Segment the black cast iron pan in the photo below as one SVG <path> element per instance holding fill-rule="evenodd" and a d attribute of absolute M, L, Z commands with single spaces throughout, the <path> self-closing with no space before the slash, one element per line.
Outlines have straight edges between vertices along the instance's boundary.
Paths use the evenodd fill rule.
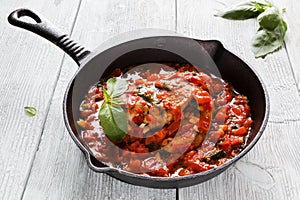
<path fill-rule="evenodd" d="M 96 172 L 106 173 L 118 179 L 132 184 L 156 188 L 175 188 L 191 186 L 205 181 L 214 177 L 222 172 L 235 162 L 245 155 L 256 143 L 262 134 L 267 122 L 269 111 L 269 102 L 266 90 L 261 80 L 253 70 L 247 64 L 224 48 L 220 42 L 215 40 L 207 41 L 196 40 L 184 37 L 172 36 L 159 36 L 147 37 L 129 41 L 120 44 L 99 52 L 91 52 L 70 40 L 66 34 L 62 34 L 49 22 L 30 10 L 26 9 L 18 9 L 9 15 L 8 20 L 10 24 L 26 29 L 39 35 L 57 45 L 73 58 L 75 62 L 79 65 L 79 69 L 71 80 L 66 90 L 63 103 L 63 109 L 65 124 L 70 135 L 76 144 L 84 154 L 89 167 Z M 249 100 L 252 112 L 253 125 L 251 135 L 247 142 L 245 149 L 237 156 L 231 160 L 220 166 L 202 173 L 181 177 L 170 178 L 156 177 L 151 177 L 132 173 L 104 165 L 99 160 L 95 159 L 83 142 L 75 123 L 79 116 L 78 110 L 81 102 L 87 92 L 89 87 L 97 82 L 101 76 L 106 76 L 115 68 L 138 64 L 153 62 L 174 62 L 179 63 L 186 62 L 189 56 L 196 59 L 194 64 L 210 66 L 214 62 L 223 79 L 230 82 L 237 91 L 247 96 Z M 207 56 L 196 51 L 195 43 L 207 52 Z M 37 23 L 28 23 L 21 19 L 25 16 L 31 18 Z M 180 52 L 174 53 L 168 49 L 176 49 Z M 212 59 L 204 59 L 204 56 L 212 58 Z M 179 56 L 182 54 L 186 56 Z"/>

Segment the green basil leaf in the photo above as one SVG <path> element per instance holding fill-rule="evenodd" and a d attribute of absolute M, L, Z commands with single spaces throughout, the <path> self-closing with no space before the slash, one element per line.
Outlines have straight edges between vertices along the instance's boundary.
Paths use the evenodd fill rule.
<path fill-rule="evenodd" d="M 36 114 L 37 109 L 35 107 L 25 106 L 24 108 L 27 114 L 31 116 L 35 116 Z"/>
<path fill-rule="evenodd" d="M 114 141 L 118 141 L 122 140 L 126 133 L 128 128 L 127 117 L 125 112 L 122 107 L 117 105 L 111 104 L 104 102 L 101 107 L 99 111 L 98 116 L 100 120 L 100 124 L 102 127 L 104 132 L 108 138 Z"/>
<path fill-rule="evenodd" d="M 258 19 L 257 17 L 260 27 L 261 27 L 268 30 L 272 31 L 273 30 L 278 26 L 282 19 L 281 15 L 278 9 L 279 8 L 274 7 L 270 7 L 272 8 L 269 8 L 258 16 Z"/>
<path fill-rule="evenodd" d="M 103 86 L 104 102 L 99 110 L 98 117 L 100 120 L 100 124 L 103 128 L 104 132 L 108 138 L 114 141 L 121 141 L 126 134 L 128 127 L 128 123 L 127 116 L 124 110 L 120 105 L 125 103 L 118 97 L 121 95 L 128 89 L 128 83 L 123 79 L 111 78 L 106 82 L 107 90 Z"/>
<path fill-rule="evenodd" d="M 261 57 L 265 57 L 266 55 L 276 51 L 276 50 L 280 49 L 284 41 L 285 34 L 287 29 L 287 25 L 284 20 L 281 20 L 277 27 L 272 31 L 270 31 L 266 29 L 260 28 L 253 39 L 252 46 L 252 51 L 255 55 L 256 58 Z"/>
<path fill-rule="evenodd" d="M 126 133 L 128 129 L 128 119 L 126 114 L 124 110 L 121 106 L 114 104 L 113 104 L 109 107 L 111 107 L 112 114 L 115 121 L 116 122 L 119 129 Z"/>
<path fill-rule="evenodd" d="M 236 5 L 228 8 L 222 11 L 218 12 L 215 16 L 216 16 L 228 19 L 237 20 L 243 20 L 257 17 L 260 13 L 264 12 L 266 8 L 270 6 L 269 4 L 263 4 L 256 2 L 252 2 L 249 2 Z"/>
<path fill-rule="evenodd" d="M 126 80 L 122 79 L 115 78 L 111 78 L 106 82 L 107 86 L 107 93 L 111 96 L 109 97 L 113 98 L 117 97 L 123 94 L 128 88 L 128 84 Z"/>
<path fill-rule="evenodd" d="M 219 159 L 224 157 L 226 154 L 227 153 L 223 150 L 218 150 L 220 151 L 214 152 L 214 153 L 210 155 L 210 159 L 213 160 L 219 160 Z"/>

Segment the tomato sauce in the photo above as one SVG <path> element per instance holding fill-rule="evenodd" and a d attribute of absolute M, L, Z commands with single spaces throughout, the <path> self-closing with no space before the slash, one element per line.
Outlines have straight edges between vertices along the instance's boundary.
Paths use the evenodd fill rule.
<path fill-rule="evenodd" d="M 245 145 L 250 133 L 252 124 L 250 107 L 248 103 L 247 97 L 235 91 L 231 85 L 223 80 L 210 74 L 198 72 L 194 66 L 187 64 L 170 64 L 163 63 L 143 69 L 129 68 L 123 72 L 117 68 L 110 77 L 118 77 L 126 80 L 129 86 L 127 90 L 120 98 L 125 102 L 123 107 L 128 117 L 128 132 L 121 141 L 115 142 L 108 139 L 99 123 L 98 112 L 104 100 L 103 89 L 106 85 L 104 80 L 92 86 L 88 92 L 80 107 L 81 118 L 77 122 L 81 130 L 82 137 L 97 159 L 110 166 L 136 173 L 153 176 L 166 177 L 184 176 L 205 171 L 221 165 L 239 154 Z"/>

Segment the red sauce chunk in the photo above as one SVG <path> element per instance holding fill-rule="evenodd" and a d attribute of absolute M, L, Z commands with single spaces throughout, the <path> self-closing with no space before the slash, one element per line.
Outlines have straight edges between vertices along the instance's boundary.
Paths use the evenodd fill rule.
<path fill-rule="evenodd" d="M 195 66 L 187 64 L 171 64 L 163 63 L 156 67 L 150 67 L 143 69 L 132 67 L 122 71 L 117 68 L 110 76 L 126 80 L 129 85 L 127 91 L 119 98 L 126 102 L 122 105 L 128 118 L 128 131 L 122 140 L 117 142 L 108 139 L 99 123 L 98 112 L 104 100 L 103 90 L 106 86 L 105 80 L 90 87 L 80 107 L 81 118 L 77 121 L 83 139 L 93 152 L 95 157 L 107 165 L 135 173 L 153 176 L 166 177 L 184 176 L 201 172 L 220 166 L 240 153 L 244 147 L 251 130 L 252 121 L 250 108 L 248 104 L 247 97 L 235 91 L 231 85 L 220 78 L 212 75 L 197 71 Z"/>

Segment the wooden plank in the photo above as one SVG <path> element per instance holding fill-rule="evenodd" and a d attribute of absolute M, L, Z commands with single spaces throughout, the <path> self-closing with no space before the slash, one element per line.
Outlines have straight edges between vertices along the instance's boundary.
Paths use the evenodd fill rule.
<path fill-rule="evenodd" d="M 28 181 L 28 185 L 24 194 L 24 199 L 30 199 L 34 198 L 43 199 L 175 199 L 176 194 L 176 190 L 166 190 L 150 189 L 142 187 L 130 185 L 119 181 L 104 174 L 99 174 L 92 171 L 88 168 L 82 154 L 68 135 L 65 129 L 62 117 L 62 102 L 63 96 L 67 83 L 73 75 L 77 67 L 70 59 L 65 59 L 63 66 L 51 105 L 40 146 L 35 159 L 31 175 Z M 72 38 L 93 49 L 102 42 L 115 35 L 136 29 L 145 28 L 157 28 L 174 29 L 175 25 L 175 6 L 173 0 L 161 1 L 157 0 L 145 1 L 136 0 L 100 1 L 89 0 L 82 2 L 78 17 Z"/>
<path fill-rule="evenodd" d="M 23 7 L 29 8 L 40 12 L 47 18 L 49 18 L 66 32 L 70 32 L 76 13 L 79 1 L 68 0 L 58 1 L 14 0 L 1 3 L 0 16 L 1 16 L 0 31 L 0 83 L 1 87 L 0 120 L 1 133 L 0 142 L 0 199 L 20 199 L 27 181 L 31 168 L 34 156 L 38 146 L 50 103 L 57 80 L 60 69 L 63 56 L 63 52 L 56 49 L 48 42 L 32 34 L 9 25 L 6 19 L 9 13 L 18 8 Z M 34 106 L 38 109 L 36 117 L 30 117 L 24 113 L 24 108 L 28 105 Z"/>
<path fill-rule="evenodd" d="M 258 27 L 256 20 L 238 21 L 232 21 L 214 17 L 213 15 L 217 9 L 221 9 L 225 6 L 218 1 L 210 1 L 198 0 L 190 1 L 178 0 L 178 20 L 178 32 L 188 36 L 203 39 L 216 39 L 221 41 L 226 48 L 247 62 L 256 70 L 263 80 L 266 85 L 270 97 L 271 111 L 268 126 L 261 139 L 249 153 L 232 167 L 224 173 L 209 181 L 199 185 L 179 190 L 179 199 L 240 199 L 246 197 L 249 199 L 297 199 L 300 193 L 299 183 L 299 160 L 296 156 L 297 148 L 299 140 L 299 118 L 300 100 L 287 53 L 285 49 L 282 49 L 277 53 L 267 56 L 266 59 L 255 59 L 250 49 L 251 39 L 254 35 Z M 239 2 L 238 0 L 225 3 L 230 5 Z M 205 10 L 201 8 L 205 5 Z"/>
<path fill-rule="evenodd" d="M 300 19 L 300 15 L 299 8 L 300 10 L 300 5 L 299 1 L 295 0 L 283 1 L 277 0 L 273 0 L 273 2 L 281 8 L 286 8 L 286 12 L 284 15 L 284 17 L 288 25 L 288 30 L 286 34 L 285 45 L 286 43 L 286 49 L 288 53 L 291 64 L 293 68 L 294 76 L 297 84 L 298 90 L 299 93 L 300 91 L 300 69 L 298 66 L 300 62 L 300 55 L 299 51 L 300 43 L 300 21 L 296 19 Z"/>

